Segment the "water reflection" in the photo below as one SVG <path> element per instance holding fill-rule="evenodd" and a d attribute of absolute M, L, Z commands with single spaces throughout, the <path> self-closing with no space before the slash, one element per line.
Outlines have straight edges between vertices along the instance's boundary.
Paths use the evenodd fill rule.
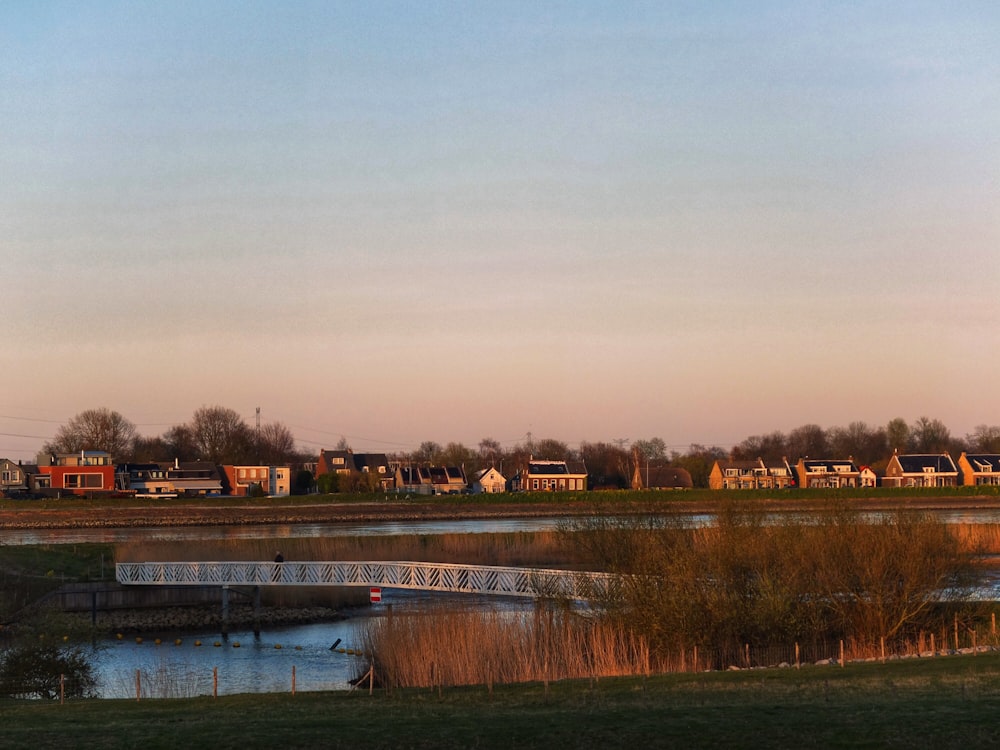
<path fill-rule="evenodd" d="M 297 538 L 350 536 L 383 536 L 407 534 L 422 535 L 554 531 L 563 520 L 558 518 L 530 518 L 520 519 L 453 520 L 351 524 L 288 524 L 217 526 L 54 529 L 0 529 L 0 544 L 21 545 L 96 543 L 118 543 L 142 541 L 172 541 L 240 539 Z"/>
<path fill-rule="evenodd" d="M 233 631 L 226 640 L 217 632 L 186 633 L 171 637 L 164 635 L 162 645 L 156 645 L 150 636 L 142 641 L 109 639 L 99 644 L 93 655 L 99 695 L 104 698 L 135 698 L 137 669 L 142 697 L 159 698 L 213 695 L 215 673 L 218 677 L 217 693 L 221 695 L 252 692 L 291 692 L 294 669 L 295 690 L 300 691 L 341 690 L 349 687 L 349 681 L 365 670 L 363 657 L 330 649 L 339 638 L 342 644 L 356 644 L 357 621 L 339 622 L 269 629 L 256 639 L 252 631 Z"/>
<path fill-rule="evenodd" d="M 526 518 L 423 521 L 381 522 L 358 524 L 281 524 L 261 525 L 110 528 L 54 529 L 25 530 L 17 529 L 0 529 L 0 545 L 22 545 L 139 542 L 146 541 L 185 541 L 196 540 L 304 538 L 316 537 L 463 534 L 554 531 L 566 518 Z M 947 523 L 982 524 L 1000 523 L 1000 508 L 977 510 L 948 510 L 930 511 L 933 515 Z M 696 526 L 712 523 L 713 514 L 682 514 L 674 517 L 682 524 Z M 787 518 L 789 514 L 775 514 L 775 517 Z M 871 517 L 879 517 L 879 512 L 871 512 Z"/>
<path fill-rule="evenodd" d="M 120 640 L 111 636 L 98 643 L 92 655 L 100 698 L 135 698 L 137 669 L 142 697 L 157 698 L 192 697 L 213 694 L 215 670 L 218 676 L 217 694 L 291 692 L 294 668 L 295 691 L 349 690 L 350 682 L 366 672 L 370 663 L 363 653 L 363 632 L 370 619 L 387 616 L 390 606 L 398 613 L 424 608 L 429 604 L 454 610 L 460 608 L 484 611 L 525 612 L 534 606 L 533 600 L 520 597 L 500 597 L 479 595 L 437 594 L 409 590 L 383 589 L 383 604 L 356 613 L 351 619 L 328 623 L 264 628 L 258 639 L 250 630 L 233 630 L 225 640 L 218 632 L 146 634 L 140 644 L 131 636 Z"/>

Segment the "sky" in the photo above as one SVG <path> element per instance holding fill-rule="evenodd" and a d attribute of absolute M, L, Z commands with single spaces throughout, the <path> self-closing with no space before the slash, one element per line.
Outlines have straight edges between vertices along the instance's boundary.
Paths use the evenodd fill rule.
<path fill-rule="evenodd" d="M 0 456 L 29 460 L 66 420 L 87 408 L 114 408 L 152 436 L 214 404 L 287 425 L 305 448 L 332 447 L 343 435 L 356 450 L 404 452 L 427 440 L 475 445 L 487 436 L 507 445 L 547 437 L 569 443 L 659 438 L 683 451 L 692 442 L 727 447 L 752 435 L 798 428 L 938 418 L 958 437 L 1000 420 L 1000 6 L 994 2 L 387 2 L 57 2 L 14 0 L 0 5 L 0 327 Z"/>

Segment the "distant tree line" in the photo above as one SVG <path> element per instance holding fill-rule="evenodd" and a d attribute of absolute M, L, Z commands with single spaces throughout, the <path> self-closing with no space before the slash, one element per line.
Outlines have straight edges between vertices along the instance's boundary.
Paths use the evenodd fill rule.
<path fill-rule="evenodd" d="M 483 438 L 474 449 L 455 441 L 444 445 L 426 440 L 416 450 L 388 455 L 391 462 L 459 466 L 470 476 L 480 469 L 495 467 L 509 477 L 526 465 L 529 457 L 584 462 L 592 488 L 628 489 L 635 470 L 671 466 L 688 470 L 695 487 L 706 487 L 713 464 L 719 459 L 781 461 L 797 462 L 799 458 L 853 458 L 857 464 L 883 470 L 894 449 L 902 453 L 1000 453 L 1000 426 L 980 425 L 963 438 L 953 436 L 941 420 L 921 417 L 911 424 L 898 417 L 882 427 L 858 421 L 843 427 L 824 428 L 810 423 L 785 433 L 779 431 L 748 437 L 727 451 L 721 447 L 691 444 L 686 451 L 669 451 L 665 441 L 658 437 L 630 441 L 582 442 L 575 449 L 556 439 L 531 439 L 505 446 L 491 437 Z M 173 426 L 159 436 L 140 436 L 134 424 L 117 412 L 104 408 L 83 411 L 62 426 L 42 450 L 48 453 L 70 453 L 82 450 L 106 450 L 118 461 L 143 462 L 168 459 L 208 461 L 219 464 L 279 464 L 300 467 L 315 460 L 318 451 L 298 448 L 291 430 L 279 421 L 252 427 L 234 410 L 220 406 L 202 406 L 187 423 Z M 346 439 L 341 437 L 336 449 L 351 449 Z"/>
<path fill-rule="evenodd" d="M 294 435 L 284 424 L 277 422 L 263 423 L 259 429 L 252 427 L 234 410 L 219 406 L 205 406 L 196 410 L 190 421 L 170 428 L 161 435 L 152 437 L 140 435 L 134 424 L 119 413 L 105 408 L 91 409 L 80 413 L 61 426 L 52 440 L 43 445 L 43 452 L 49 454 L 74 453 L 83 450 L 101 450 L 109 452 L 116 462 L 148 462 L 167 459 L 185 461 L 208 461 L 216 464 L 255 465 L 296 464 L 312 459 L 311 455 L 304 456 L 296 447 Z"/>

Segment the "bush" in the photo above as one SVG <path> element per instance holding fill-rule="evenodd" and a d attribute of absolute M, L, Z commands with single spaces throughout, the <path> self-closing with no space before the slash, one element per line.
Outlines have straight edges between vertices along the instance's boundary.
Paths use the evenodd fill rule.
<path fill-rule="evenodd" d="M 60 647 L 53 644 L 21 644 L 10 647 L 0 655 L 0 694 L 14 698 L 30 698 L 55 699 L 60 697 L 61 692 L 68 698 L 94 697 L 96 693 L 96 683 L 90 663 L 78 647 Z"/>
<path fill-rule="evenodd" d="M 686 528 L 670 517 L 600 519 L 575 522 L 568 529 L 598 567 L 621 575 L 615 595 L 598 602 L 607 617 L 632 626 L 659 652 L 682 645 L 722 648 L 836 638 L 851 638 L 858 643 L 876 644 L 882 638 L 915 638 L 924 631 L 940 628 L 966 601 L 977 580 L 974 556 L 967 553 L 944 523 L 928 515 L 900 512 L 872 516 L 841 508 L 808 514 L 767 514 L 760 505 L 730 503 L 720 511 L 713 526 Z"/>

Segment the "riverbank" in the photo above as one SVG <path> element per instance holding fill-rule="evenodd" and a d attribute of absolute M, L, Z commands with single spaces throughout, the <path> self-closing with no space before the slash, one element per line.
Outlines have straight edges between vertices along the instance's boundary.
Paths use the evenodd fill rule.
<path fill-rule="evenodd" d="M 832 668 L 778 669 L 562 681 L 509 686 L 398 690 L 280 693 L 151 700 L 58 701 L 13 701 L 3 704 L 5 744 L 42 750 L 68 747 L 167 749 L 179 746 L 247 749 L 261 747 L 399 748 L 404 747 L 466 748 L 535 748 L 736 747 L 787 748 L 822 747 L 995 748 L 1000 742 L 1000 726 L 996 721 L 996 687 L 1000 678 L 1000 655 L 996 653 L 943 659 L 916 659 Z"/>
<path fill-rule="evenodd" d="M 723 502 L 750 500 L 766 511 L 785 512 L 817 510 L 836 502 L 866 511 L 909 510 L 1000 510 L 1000 496 L 967 492 L 977 488 L 959 488 L 953 495 L 939 492 L 898 490 L 888 493 L 873 490 L 871 494 L 822 493 L 818 491 L 786 491 L 777 495 L 763 495 L 757 492 L 718 492 L 698 490 L 679 492 L 594 492 L 560 495 L 541 493 L 517 495 L 518 501 L 500 501 L 483 496 L 467 500 L 381 495 L 351 502 L 337 496 L 318 496 L 256 500 L 237 498 L 213 498 L 178 501 L 141 501 L 134 499 L 68 499 L 61 501 L 0 501 L 0 529 L 55 529 L 220 526 L 402 522 L 512 518 L 577 517 L 611 512 L 619 515 L 635 513 L 694 514 L 715 512 Z"/>

